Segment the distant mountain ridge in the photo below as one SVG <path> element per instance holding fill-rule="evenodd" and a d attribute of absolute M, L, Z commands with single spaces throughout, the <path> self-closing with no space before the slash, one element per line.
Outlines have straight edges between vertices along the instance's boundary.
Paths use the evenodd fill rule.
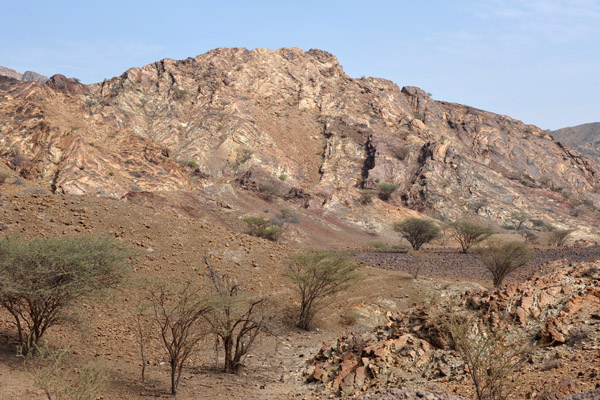
<path fill-rule="evenodd" d="M 600 161 L 600 122 L 596 122 L 594 123 L 588 123 L 571 127 L 564 128 L 550 132 L 551 136 L 555 139 L 579 151 L 583 154 L 593 158 L 597 161 Z"/>
<path fill-rule="evenodd" d="M 44 83 L 48 81 L 48 77 L 42 75 L 32 71 L 26 71 L 22 74 L 12 69 L 6 67 L 0 66 L 0 76 L 5 76 L 21 81 L 27 82 L 31 81 L 33 82 Z"/>

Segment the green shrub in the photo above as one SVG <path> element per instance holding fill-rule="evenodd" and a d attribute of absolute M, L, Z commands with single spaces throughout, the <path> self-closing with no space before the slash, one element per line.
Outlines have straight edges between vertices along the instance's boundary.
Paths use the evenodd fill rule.
<path fill-rule="evenodd" d="M 0 240 L 0 304 L 12 315 L 17 331 L 19 345 L 25 355 L 38 343 L 48 329 L 60 322 L 67 307 L 105 288 L 112 287 L 119 283 L 123 276 L 127 252 L 112 239 L 102 238 L 57 238 L 53 239 L 39 239 L 29 242 L 16 239 Z"/>
<path fill-rule="evenodd" d="M 415 113 L 414 116 L 414 118 L 424 122 L 425 117 L 423 113 Z"/>
<path fill-rule="evenodd" d="M 270 220 L 260 217 L 247 217 L 242 220 L 248 224 L 249 228 L 245 233 L 257 237 L 263 238 L 272 241 L 277 241 L 279 238 L 283 230 L 281 227 L 274 225 Z"/>
<path fill-rule="evenodd" d="M 382 183 L 378 185 L 378 195 L 381 200 L 385 201 L 389 200 L 392 194 L 399 186 L 394 184 L 388 183 Z"/>
<path fill-rule="evenodd" d="M 280 179 L 278 180 L 285 181 L 287 180 L 287 175 L 282 173 L 283 174 L 280 174 L 278 178 Z"/>
<path fill-rule="evenodd" d="M 403 237 L 409 241 L 414 250 L 419 250 L 425 243 L 429 243 L 439 236 L 440 232 L 440 228 L 433 222 L 427 219 L 415 218 L 408 218 L 406 219 L 395 223 L 393 227 L 396 232 L 400 233 Z"/>
<path fill-rule="evenodd" d="M 259 185 L 259 192 L 264 200 L 269 201 L 273 200 L 273 198 L 281 196 L 281 192 L 279 188 L 273 184 L 268 182 Z"/>
<path fill-rule="evenodd" d="M 376 191 L 369 189 L 361 189 L 360 192 L 359 203 L 363 205 L 368 205 L 372 203 L 373 202 L 373 198 L 376 193 Z"/>

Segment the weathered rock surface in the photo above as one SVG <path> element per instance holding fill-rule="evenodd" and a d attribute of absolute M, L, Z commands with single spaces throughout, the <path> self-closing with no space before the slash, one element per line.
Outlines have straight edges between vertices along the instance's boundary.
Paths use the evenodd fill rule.
<path fill-rule="evenodd" d="M 21 176 L 37 181 L 56 192 L 120 197 L 135 191 L 205 190 L 209 187 L 227 185 L 234 191 L 249 189 L 258 195 L 266 188 L 300 206 L 336 219 L 370 233 L 390 232 L 390 222 L 407 214 L 407 208 L 452 219 L 468 216 L 482 217 L 503 225 L 511 224 L 514 212 L 525 213 L 530 221 L 543 220 L 594 235 L 597 221 L 594 207 L 600 205 L 599 165 L 555 141 L 544 131 L 511 118 L 452 103 L 436 101 L 418 87 L 400 87 L 388 80 L 373 78 L 353 79 L 346 75 L 334 56 L 321 50 L 302 51 L 296 48 L 246 50 L 221 48 L 181 61 L 167 59 L 139 68 L 131 68 L 119 77 L 86 86 L 57 74 L 44 85 L 2 79 L 0 87 L 0 157 Z M 359 204 L 360 189 L 376 189 L 381 182 L 399 185 L 387 203 L 376 198 L 371 205 Z"/>

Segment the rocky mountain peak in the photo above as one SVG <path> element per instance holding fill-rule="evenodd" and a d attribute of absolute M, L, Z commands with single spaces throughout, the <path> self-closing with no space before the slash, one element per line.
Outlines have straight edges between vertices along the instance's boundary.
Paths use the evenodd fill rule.
<path fill-rule="evenodd" d="M 19 81 L 44 83 L 49 79 L 42 75 L 32 71 L 26 71 L 22 74 L 16 71 L 6 67 L 0 66 L 0 76 L 6 76 L 15 79 Z"/>
<path fill-rule="evenodd" d="M 354 79 L 345 74 L 336 57 L 322 50 L 219 48 L 186 60 L 164 59 L 97 84 L 85 85 L 57 74 L 47 83 L 47 93 L 31 86 L 7 85 L 0 93 L 7 101 L 0 104 L 0 110 L 5 122 L 0 126 L 2 155 L 7 162 L 18 156 L 30 161 L 14 167 L 24 176 L 44 182 L 57 192 L 107 195 L 117 197 L 140 191 L 209 191 L 218 198 L 225 192 L 261 196 L 261 189 L 271 188 L 276 195 L 320 213 L 327 212 L 339 220 L 370 234 L 389 231 L 391 220 L 415 211 L 450 219 L 482 218 L 499 225 L 511 225 L 514 213 L 527 214 L 529 229 L 539 229 L 533 221 L 546 221 L 590 231 L 595 219 L 591 206 L 600 206 L 599 165 L 555 141 L 543 130 L 508 117 L 462 105 L 432 99 L 424 90 L 414 87 L 399 88 L 394 82 L 378 78 Z M 365 189 L 377 191 L 384 182 L 397 188 L 388 198 L 361 205 L 360 199 Z M 35 102 L 27 93 L 38 92 Z"/>

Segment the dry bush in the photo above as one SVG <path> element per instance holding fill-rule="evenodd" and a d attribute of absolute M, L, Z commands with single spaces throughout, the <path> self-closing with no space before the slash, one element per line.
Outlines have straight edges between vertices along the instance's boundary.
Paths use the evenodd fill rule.
<path fill-rule="evenodd" d="M 376 192 L 375 190 L 367 189 L 361 189 L 359 192 L 359 198 L 358 202 L 363 205 L 368 205 L 372 203 L 373 201 L 373 197 L 375 196 Z"/>
<path fill-rule="evenodd" d="M 409 218 L 395 223 L 393 229 L 409 241 L 414 250 L 419 250 L 425 243 L 429 243 L 439 236 L 440 228 L 433 222 L 427 219 L 415 218 Z"/>
<path fill-rule="evenodd" d="M 452 236 L 461 244 L 462 253 L 466 254 L 471 247 L 483 241 L 494 233 L 491 229 L 472 223 L 465 221 L 458 221 L 449 224 Z"/>
<path fill-rule="evenodd" d="M 564 247 L 567 237 L 575 230 L 569 229 L 565 230 L 561 229 L 555 229 L 548 232 L 548 245 L 558 247 Z"/>
<path fill-rule="evenodd" d="M 420 272 L 427 263 L 427 256 L 424 252 L 416 250 L 410 250 L 409 254 L 413 260 L 411 267 L 411 271 L 414 279 L 418 278 Z"/>
<path fill-rule="evenodd" d="M 334 253 L 318 251 L 312 251 L 295 256 L 284 273 L 292 282 L 300 297 L 300 311 L 297 325 L 302 329 L 308 329 L 315 314 L 322 308 L 328 304 L 324 299 L 348 287 L 350 283 L 358 279 L 357 270 L 359 266 L 350 260 L 347 253 Z"/>
<path fill-rule="evenodd" d="M 66 308 L 96 294 L 102 290 L 116 285 L 122 280 L 128 252 L 113 239 L 103 238 L 57 238 L 53 239 L 38 239 L 29 242 L 15 239 L 0 240 L 0 304 L 12 315 L 17 331 L 19 345 L 23 354 L 27 354 L 40 340 L 48 329 L 63 320 Z"/>
<path fill-rule="evenodd" d="M 525 238 L 525 242 L 528 243 L 537 243 L 539 240 L 539 235 L 535 232 L 531 230 L 525 229 L 524 230 L 520 230 L 519 233 L 521 235 Z"/>
<path fill-rule="evenodd" d="M 533 345 L 521 338 L 514 337 L 506 330 L 499 329 L 493 330 L 479 318 L 481 316 L 465 317 L 454 315 L 445 323 L 453 341 L 455 349 L 468 367 L 468 372 L 473 382 L 478 400 L 505 400 L 511 389 L 511 376 L 516 373 L 528 358 L 533 349 Z"/>
<path fill-rule="evenodd" d="M 250 299 L 246 298 L 240 293 L 241 289 L 238 283 L 234 281 L 226 275 L 216 272 L 211 266 L 207 257 L 205 255 L 205 263 L 208 269 L 207 276 L 211 281 L 214 293 L 211 297 L 210 303 L 211 309 L 203 316 L 211 327 L 211 331 L 217 338 L 217 363 L 218 361 L 218 348 L 220 343 L 224 351 L 224 360 L 223 371 L 229 373 L 236 373 L 242 365 L 243 360 L 253 345 L 256 339 L 266 328 L 266 320 L 264 312 L 264 298 Z"/>
<path fill-rule="evenodd" d="M 33 368 L 34 384 L 42 389 L 49 400 L 96 400 L 107 385 L 111 367 L 95 363 L 89 363 L 81 367 L 76 367 L 66 360 L 69 351 L 62 349 L 51 349 L 47 344 L 39 345 L 34 345 L 35 351 L 30 353 L 25 359 Z"/>
<path fill-rule="evenodd" d="M 0 185 L 4 184 L 6 181 L 10 176 L 10 174 L 5 172 L 0 172 Z"/>
<path fill-rule="evenodd" d="M 524 242 L 513 241 L 507 242 L 491 241 L 488 245 L 478 251 L 478 256 L 486 267 L 492 274 L 494 287 L 499 287 L 507 275 L 524 266 L 532 259 L 532 253 Z"/>
<path fill-rule="evenodd" d="M 381 200 L 386 201 L 390 199 L 393 193 L 399 186 L 394 184 L 388 183 L 380 183 L 378 187 L 378 196 Z"/>
<path fill-rule="evenodd" d="M 182 286 L 172 285 L 160 285 L 148 288 L 147 299 L 152 311 L 153 322 L 159 333 L 161 343 L 167 355 L 170 367 L 171 389 L 171 394 L 175 396 L 184 365 L 201 340 L 208 334 L 202 323 L 205 319 L 206 314 L 210 311 L 210 307 L 200 288 L 190 283 L 186 283 Z"/>

